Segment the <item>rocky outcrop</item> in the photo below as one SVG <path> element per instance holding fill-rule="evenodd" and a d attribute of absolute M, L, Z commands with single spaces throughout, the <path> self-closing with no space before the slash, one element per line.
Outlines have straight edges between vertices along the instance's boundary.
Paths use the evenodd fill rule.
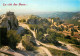
<path fill-rule="evenodd" d="M 40 17 L 34 15 L 30 15 L 28 20 L 27 21 L 28 24 L 39 24 L 41 19 Z"/>
<path fill-rule="evenodd" d="M 0 27 L 6 27 L 7 29 L 8 30 L 13 29 L 17 29 L 18 25 L 18 21 L 15 15 L 14 16 L 14 12 L 7 12 L 7 13 L 0 16 Z"/>
<path fill-rule="evenodd" d="M 80 20 L 80 13 L 76 14 L 76 15 L 71 18 L 74 19 Z"/>

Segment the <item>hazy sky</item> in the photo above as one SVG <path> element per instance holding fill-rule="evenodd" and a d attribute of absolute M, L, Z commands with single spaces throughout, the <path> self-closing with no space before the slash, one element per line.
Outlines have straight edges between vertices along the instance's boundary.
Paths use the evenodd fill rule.
<path fill-rule="evenodd" d="M 0 13 L 3 13 L 7 11 L 13 11 L 19 13 L 23 13 L 21 12 L 25 13 L 26 11 L 26 13 L 39 12 L 56 12 L 54 11 L 61 12 L 71 12 L 80 11 L 80 0 L 0 0 Z M 8 4 L 8 3 L 12 3 L 13 4 L 14 3 L 19 4 L 17 3 L 28 4 L 25 6 L 3 6 L 3 3 Z"/>

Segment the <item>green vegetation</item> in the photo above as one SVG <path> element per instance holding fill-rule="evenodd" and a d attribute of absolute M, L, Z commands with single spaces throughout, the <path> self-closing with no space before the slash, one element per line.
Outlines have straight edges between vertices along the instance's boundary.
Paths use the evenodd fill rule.
<path fill-rule="evenodd" d="M 75 46 L 78 48 L 80 48 L 80 45 Z"/>
<path fill-rule="evenodd" d="M 22 39 L 22 43 L 26 50 L 30 51 L 34 51 L 36 48 L 32 41 L 31 42 L 32 36 L 31 35 L 27 35 L 27 34 L 23 36 Z"/>
<path fill-rule="evenodd" d="M 47 28 L 51 27 L 50 26 L 50 25 L 44 23 L 43 25 L 42 23 L 40 24 L 36 25 L 38 24 L 28 24 L 31 29 L 34 30 L 34 29 L 38 31 L 36 32 L 40 32 L 40 31 L 44 33 L 46 33 Z"/>
<path fill-rule="evenodd" d="M 74 29 L 71 29 L 71 36 L 74 36 Z"/>
<path fill-rule="evenodd" d="M 28 18 L 27 25 L 28 23 L 30 27 L 33 31 L 34 29 L 34 28 L 38 30 L 38 31 L 41 30 L 44 32 L 43 30 L 45 30 L 50 27 L 51 22 L 50 22 L 45 18 L 41 19 L 43 18 L 36 16 L 32 15 L 31 15 L 29 20 Z"/>
<path fill-rule="evenodd" d="M 79 27 L 80 23 L 80 21 L 79 23 L 77 19 L 68 19 L 70 20 L 65 20 L 66 23 L 75 24 L 73 25 L 78 25 Z"/>
<path fill-rule="evenodd" d="M 20 20 L 18 21 L 20 22 L 26 22 L 26 19 L 22 19 Z"/>
<path fill-rule="evenodd" d="M 54 17 L 52 18 L 51 19 L 55 20 L 53 21 L 59 23 L 60 22 L 60 18 L 58 17 Z"/>
<path fill-rule="evenodd" d="M 40 17 L 36 15 L 30 15 L 29 18 L 32 19 L 39 19 Z"/>
<path fill-rule="evenodd" d="M 80 30 L 80 26 L 78 26 L 78 30 Z"/>
<path fill-rule="evenodd" d="M 17 31 L 13 30 L 9 30 L 7 33 L 8 45 L 9 46 L 13 49 L 16 49 L 16 46 L 19 41 L 20 43 L 21 38 L 20 35 L 17 34 Z"/>
<path fill-rule="evenodd" d="M 78 48 L 80 48 L 80 45 L 72 45 Z"/>
<path fill-rule="evenodd" d="M 28 24 L 31 29 L 34 30 L 35 27 L 35 29 L 38 28 L 38 25 L 35 24 L 31 25 L 33 24 Z"/>
<path fill-rule="evenodd" d="M 68 43 L 79 45 L 80 45 L 80 42 L 78 40 L 77 41 L 75 37 L 66 36 L 64 37 L 57 37 L 58 42 L 59 41 L 62 41 Z"/>
<path fill-rule="evenodd" d="M 58 43 L 58 41 L 63 41 L 68 43 L 76 44 L 76 45 L 80 45 L 79 43 L 79 41 L 76 40 L 76 38 L 73 37 L 70 37 L 70 36 L 66 36 L 61 33 L 57 33 L 57 32 L 51 30 L 50 24 L 51 25 L 51 22 L 48 21 L 47 19 L 40 19 L 40 18 L 38 18 L 37 17 L 35 18 L 35 16 L 34 17 L 33 16 L 30 18 L 30 21 L 29 21 L 30 23 L 27 24 L 30 26 L 31 29 L 34 30 L 34 29 L 37 30 L 37 38 L 40 41 L 45 43 L 53 43 L 54 45 L 62 45 L 60 43 Z M 62 24 L 63 23 L 63 21 L 61 21 L 59 17 L 56 17 L 56 18 L 50 18 L 54 20 L 54 22 L 57 22 L 58 24 Z M 63 26 L 60 28 L 59 27 L 55 27 L 57 31 L 63 31 L 64 30 L 64 27 Z M 73 29 L 71 30 L 72 32 L 71 32 L 71 35 L 73 36 L 74 35 L 74 32 L 77 32 L 77 30 L 76 29 Z M 37 23 L 34 23 L 35 22 L 38 20 L 38 24 Z M 44 36 L 44 34 L 47 34 L 47 36 Z M 68 30 L 68 28 L 66 28 L 65 30 Z M 35 21 L 33 22 L 33 21 Z M 32 23 L 30 24 L 30 23 Z M 36 19 L 36 20 L 35 20 Z M 32 22 L 33 22 L 33 23 Z M 78 27 L 79 28 L 79 27 Z"/>
<path fill-rule="evenodd" d="M 32 35 L 32 34 L 28 29 L 24 29 L 22 33 L 21 32 L 21 36 L 24 36 L 24 34 L 28 34 Z"/>
<path fill-rule="evenodd" d="M 42 31 L 39 31 L 37 34 L 37 39 L 42 42 L 47 43 L 53 43 L 55 45 L 60 45 L 62 44 L 58 43 L 58 41 L 62 41 L 68 43 L 77 44 L 75 45 L 80 45 L 80 42 L 74 37 L 66 36 L 61 33 L 56 33 L 58 32 L 53 31 L 48 28 L 46 32 L 47 34 L 45 37 L 44 34 Z"/>
<path fill-rule="evenodd" d="M 39 22 L 41 18 L 42 17 L 39 17 L 35 15 L 30 15 L 28 21 L 27 19 L 27 24 L 39 24 Z"/>
<path fill-rule="evenodd" d="M 37 39 L 42 42 L 47 43 L 52 43 L 57 46 L 58 44 L 60 46 L 61 45 L 56 39 L 56 37 L 60 36 L 62 35 L 60 35 L 55 32 L 53 32 L 48 29 L 48 35 L 46 36 L 43 35 L 43 32 L 39 31 L 41 32 L 37 33 L 38 38 Z"/>
<path fill-rule="evenodd" d="M 66 51 L 56 50 L 57 49 L 48 48 L 52 54 L 54 56 L 78 56 L 74 54 Z"/>

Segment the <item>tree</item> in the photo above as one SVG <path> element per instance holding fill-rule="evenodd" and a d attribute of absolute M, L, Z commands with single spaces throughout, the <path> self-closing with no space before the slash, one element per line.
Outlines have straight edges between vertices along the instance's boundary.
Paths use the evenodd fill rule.
<path fill-rule="evenodd" d="M 75 35 L 74 34 L 74 29 L 71 29 L 71 36 Z"/>
<path fill-rule="evenodd" d="M 26 22 L 26 20 L 25 19 L 21 19 L 21 20 L 18 21 L 20 22 Z"/>
<path fill-rule="evenodd" d="M 78 26 L 78 30 L 80 30 L 80 26 Z"/>
<path fill-rule="evenodd" d="M 21 38 L 19 37 L 21 36 L 16 33 L 18 32 L 14 30 L 10 30 L 7 32 L 8 44 L 12 49 L 16 49 L 16 46 L 19 41 L 20 43 Z"/>
<path fill-rule="evenodd" d="M 43 41 L 43 32 L 39 31 L 37 34 L 37 38 L 39 41 Z"/>
<path fill-rule="evenodd" d="M 22 43 L 26 50 L 32 51 L 35 50 L 35 46 L 34 45 L 31 41 L 32 37 L 31 35 L 27 35 L 27 34 L 23 36 L 22 39 Z"/>
<path fill-rule="evenodd" d="M 47 28 L 47 35 L 49 33 L 50 29 L 51 28 Z"/>
<path fill-rule="evenodd" d="M 73 30 L 72 32 L 71 30 L 71 36 L 75 35 L 74 34 Z"/>

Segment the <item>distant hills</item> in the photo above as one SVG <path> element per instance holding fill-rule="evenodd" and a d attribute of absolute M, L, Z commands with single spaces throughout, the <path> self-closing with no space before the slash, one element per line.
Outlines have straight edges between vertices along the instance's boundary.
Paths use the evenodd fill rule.
<path fill-rule="evenodd" d="M 27 18 L 28 15 L 35 15 L 39 16 L 43 18 L 47 18 L 52 17 L 50 18 L 55 17 L 59 17 L 61 19 L 65 19 L 63 20 L 67 19 L 65 20 L 70 19 L 79 19 L 80 17 L 80 12 L 46 12 L 34 13 L 30 13 L 24 12 L 26 13 L 20 13 L 16 15 L 19 16 L 24 16 L 24 14 Z"/>
<path fill-rule="evenodd" d="M 80 26 L 80 13 L 76 13 L 71 17 L 73 18 L 65 20 L 66 23 L 68 23 Z"/>
<path fill-rule="evenodd" d="M 49 13 L 37 14 L 38 16 L 46 18 L 51 17 L 51 18 L 54 17 L 58 17 L 63 20 L 66 22 L 64 23 L 68 23 L 76 25 L 80 25 L 80 12 L 55 12 L 53 13 Z"/>
<path fill-rule="evenodd" d="M 77 14 L 73 16 L 72 19 L 75 19 L 80 20 L 80 13 L 75 13 Z"/>
<path fill-rule="evenodd" d="M 31 15 L 26 14 L 23 16 L 24 15 L 20 16 L 17 16 L 18 21 L 19 20 L 24 19 L 27 21 L 29 19 L 34 18 L 38 18 L 38 17 L 43 19 L 44 18 L 49 18 L 50 16 L 50 18 L 54 17 L 58 17 L 64 21 L 66 23 L 75 24 L 76 25 L 80 25 L 80 12 L 52 12 L 50 13 L 35 13 Z M 32 21 L 34 21 L 33 19 Z"/>
<path fill-rule="evenodd" d="M 38 16 L 46 18 L 51 17 L 59 17 L 61 19 L 71 19 L 75 16 L 80 16 L 80 12 L 55 12 L 51 13 L 42 13 L 38 14 L 40 13 L 37 14 Z"/>
<path fill-rule="evenodd" d="M 59 17 L 61 19 L 65 19 L 63 20 L 68 19 L 75 19 L 75 16 L 77 19 L 78 15 L 80 19 L 80 12 L 44 12 L 34 13 L 30 13 L 24 12 L 26 13 L 16 13 L 16 16 L 22 16 L 26 15 L 27 18 L 27 15 L 35 15 L 39 16 L 43 18 L 45 18 L 52 17 L 50 18 L 55 17 Z"/>

